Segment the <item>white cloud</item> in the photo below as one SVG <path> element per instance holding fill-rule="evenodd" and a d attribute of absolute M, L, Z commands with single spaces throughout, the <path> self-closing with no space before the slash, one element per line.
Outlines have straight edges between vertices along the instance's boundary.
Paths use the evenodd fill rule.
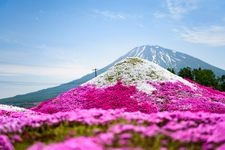
<path fill-rule="evenodd" d="M 22 65 L 4 64 L 0 64 L 0 75 L 3 76 L 14 76 L 12 75 L 21 76 L 26 75 L 37 76 L 50 77 L 54 78 L 67 79 L 77 79 L 75 78 L 80 77 L 83 75 L 92 71 L 92 68 L 89 68 L 82 66 L 77 65 L 64 67 L 50 67 L 34 66 Z"/>
<path fill-rule="evenodd" d="M 102 11 L 97 9 L 95 10 L 94 11 L 95 14 L 103 16 L 108 19 L 115 20 L 126 20 L 127 19 L 126 15 L 125 15 L 121 13 L 110 11 L 106 10 Z"/>
<path fill-rule="evenodd" d="M 156 12 L 155 13 L 154 11 L 153 16 L 158 19 L 165 18 L 167 15 L 168 17 L 168 15 L 162 12 L 158 11 Z"/>
<path fill-rule="evenodd" d="M 200 27 L 189 28 L 185 28 L 181 30 L 177 30 L 177 32 L 181 35 L 182 39 L 188 42 L 192 43 L 205 44 L 213 46 L 225 46 L 225 26 L 221 26 L 215 25 L 214 26 Z"/>
<path fill-rule="evenodd" d="M 168 11 L 169 9 L 169 12 L 173 18 L 177 19 L 182 18 L 183 15 L 193 10 L 197 9 L 198 5 L 197 5 L 199 0 L 166 0 Z"/>
<path fill-rule="evenodd" d="M 95 15 L 96 15 L 105 17 L 106 19 L 115 20 L 138 20 L 143 19 L 143 16 L 139 14 L 131 14 L 127 13 L 117 12 L 106 10 L 100 10 L 97 9 L 93 10 L 93 11 Z"/>

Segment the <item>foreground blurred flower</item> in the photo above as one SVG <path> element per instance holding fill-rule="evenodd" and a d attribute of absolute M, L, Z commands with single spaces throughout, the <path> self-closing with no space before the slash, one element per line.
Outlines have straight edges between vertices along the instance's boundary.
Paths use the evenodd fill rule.
<path fill-rule="evenodd" d="M 85 137 L 81 137 L 77 138 L 73 138 L 61 143 L 46 145 L 45 145 L 42 143 L 37 143 L 27 149 L 29 150 L 103 150 L 103 149 L 100 145 L 96 144 L 96 143 L 93 139 Z"/>
<path fill-rule="evenodd" d="M 0 150 L 14 150 L 13 146 L 7 136 L 3 135 L 0 135 Z"/>

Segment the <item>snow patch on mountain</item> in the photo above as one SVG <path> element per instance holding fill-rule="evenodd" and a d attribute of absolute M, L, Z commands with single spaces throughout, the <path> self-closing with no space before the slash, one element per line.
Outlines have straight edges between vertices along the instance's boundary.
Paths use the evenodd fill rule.
<path fill-rule="evenodd" d="M 165 69 L 154 63 L 137 57 L 129 57 L 116 64 L 106 72 L 95 78 L 86 83 L 87 84 L 92 84 L 97 86 L 98 87 L 105 87 L 112 86 L 116 84 L 118 80 L 120 80 L 126 85 L 132 85 L 136 86 L 138 90 L 145 92 L 149 94 L 156 89 L 146 82 L 152 81 L 150 82 L 175 82 L 179 81 L 190 87 L 195 88 L 193 84 L 174 74 L 173 74 Z"/>

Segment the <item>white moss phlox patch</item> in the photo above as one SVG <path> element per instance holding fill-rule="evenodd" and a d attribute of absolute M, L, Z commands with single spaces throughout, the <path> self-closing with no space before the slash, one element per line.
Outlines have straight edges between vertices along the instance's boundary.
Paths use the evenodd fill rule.
<path fill-rule="evenodd" d="M 87 84 L 92 84 L 97 86 L 98 87 L 106 87 L 111 86 L 116 84 L 118 80 L 120 80 L 126 85 L 135 85 L 139 90 L 147 93 L 148 94 L 149 94 L 156 89 L 146 82 L 149 82 L 147 81 L 156 82 L 174 82 L 179 81 L 190 87 L 195 88 L 193 84 L 174 74 L 154 63 L 140 58 L 134 57 L 129 57 L 131 58 L 127 58 L 116 64 L 112 67 L 106 72 L 95 78 L 86 83 Z"/>

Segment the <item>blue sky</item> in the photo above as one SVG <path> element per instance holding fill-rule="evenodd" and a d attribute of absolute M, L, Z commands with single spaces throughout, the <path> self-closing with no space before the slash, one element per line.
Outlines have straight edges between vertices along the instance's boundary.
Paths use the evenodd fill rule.
<path fill-rule="evenodd" d="M 0 98 L 26 93 L 53 86 L 73 80 L 91 72 L 94 67 L 100 68 L 110 63 L 136 46 L 140 46 L 145 44 L 156 45 L 172 49 L 192 55 L 218 67 L 225 69 L 225 1 L 223 0 L 118 0 L 19 0 L 0 0 Z"/>

